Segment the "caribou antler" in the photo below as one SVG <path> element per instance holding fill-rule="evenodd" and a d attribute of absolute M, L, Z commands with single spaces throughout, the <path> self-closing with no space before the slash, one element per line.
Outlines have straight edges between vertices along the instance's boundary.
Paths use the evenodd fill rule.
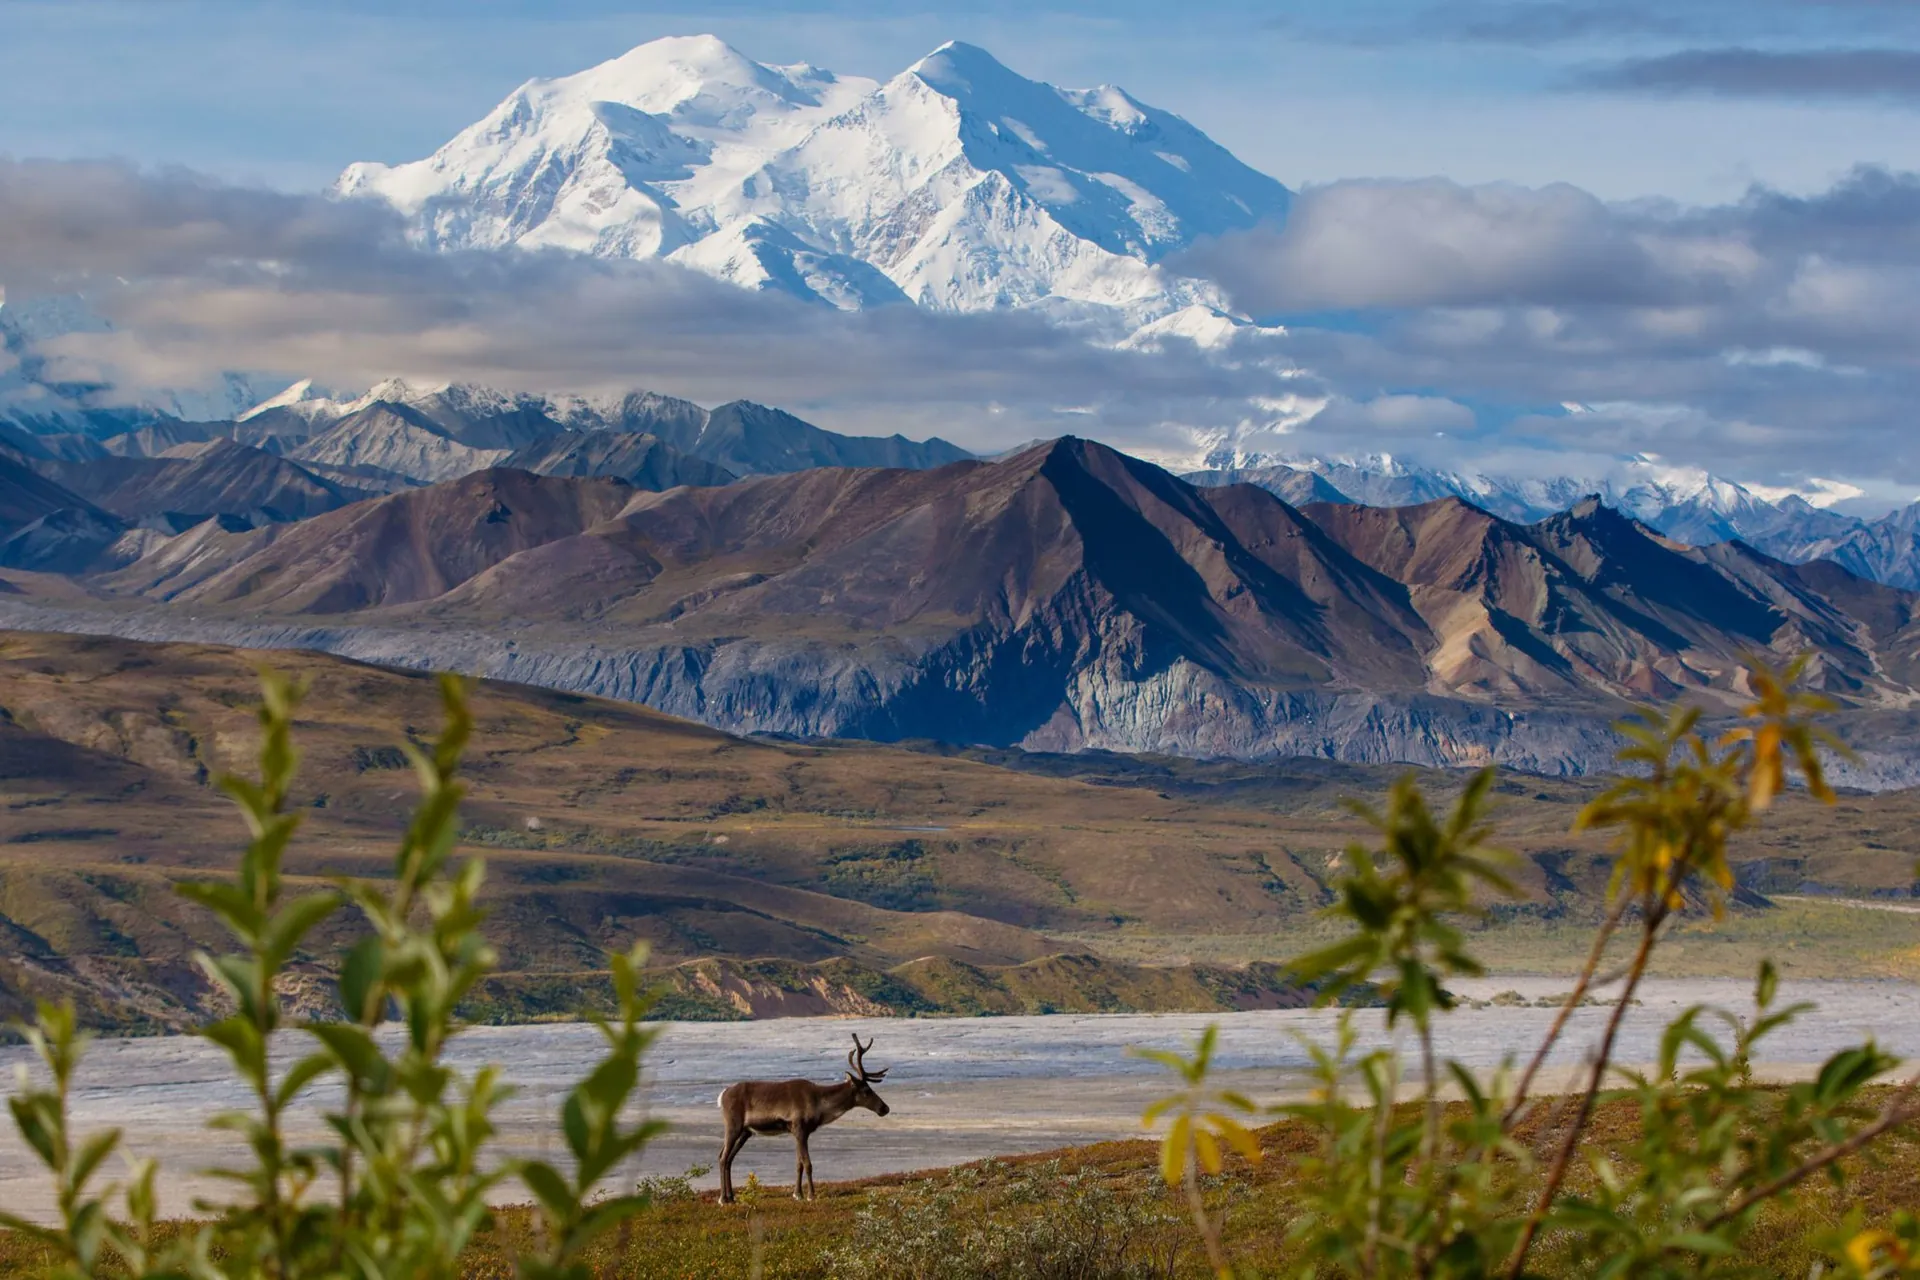
<path fill-rule="evenodd" d="M 864 1066 L 864 1054 L 872 1048 L 873 1042 L 871 1037 L 866 1045 L 861 1045 L 857 1033 L 851 1033 L 855 1049 L 849 1052 L 848 1057 L 849 1066 L 861 1081 L 876 1082 L 883 1081 L 889 1067 L 870 1073 Z"/>

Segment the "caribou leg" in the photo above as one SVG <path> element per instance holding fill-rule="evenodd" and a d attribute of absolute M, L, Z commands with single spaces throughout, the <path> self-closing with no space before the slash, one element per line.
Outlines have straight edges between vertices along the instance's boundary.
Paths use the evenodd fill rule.
<path fill-rule="evenodd" d="M 731 1174 L 731 1164 L 751 1135 L 751 1131 L 743 1127 L 737 1130 L 729 1130 L 724 1139 L 720 1162 L 721 1184 L 721 1203 L 726 1204 L 734 1203 L 735 1198 L 734 1189 Z"/>
<path fill-rule="evenodd" d="M 813 1166 L 808 1143 L 809 1132 L 803 1129 L 800 1133 L 799 1144 L 799 1156 L 804 1171 L 807 1187 L 807 1199 L 812 1200 L 818 1198 L 814 1182 Z"/>
<path fill-rule="evenodd" d="M 794 1198 L 798 1200 L 805 1200 L 805 1177 L 807 1161 L 807 1141 L 804 1128 L 796 1125 L 793 1130 L 796 1144 L 796 1175 Z"/>

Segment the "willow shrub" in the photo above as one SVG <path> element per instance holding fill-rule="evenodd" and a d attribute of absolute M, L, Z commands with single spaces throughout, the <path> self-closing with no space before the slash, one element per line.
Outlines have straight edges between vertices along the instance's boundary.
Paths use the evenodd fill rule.
<path fill-rule="evenodd" d="M 1810 796 L 1832 802 L 1818 752 L 1825 738 L 1809 719 L 1829 705 L 1796 689 L 1803 663 L 1779 675 L 1756 663 L 1749 671 L 1753 700 L 1734 729 L 1709 738 L 1692 708 L 1649 714 L 1625 724 L 1624 776 L 1584 808 L 1574 827 L 1615 833 L 1617 850 L 1605 913 L 1580 974 L 1534 1052 L 1487 1077 L 1435 1053 L 1434 1025 L 1454 1009 L 1448 978 L 1482 973 L 1461 927 L 1487 895 L 1512 892 L 1485 818 L 1492 773 L 1477 774 L 1447 816 L 1436 816 L 1410 778 L 1393 787 L 1385 810 L 1356 809 L 1378 833 L 1378 846 L 1347 849 L 1331 912 L 1351 927 L 1345 939 L 1292 963 L 1330 998 L 1368 981 L 1380 992 L 1388 1025 L 1409 1028 L 1411 1054 L 1388 1048 L 1359 1052 L 1351 1011 L 1332 1046 L 1309 1045 L 1316 1086 L 1308 1101 L 1278 1108 L 1318 1137 L 1299 1182 L 1303 1199 L 1295 1233 L 1312 1275 L 1518 1280 L 1550 1264 L 1554 1273 L 1614 1280 L 1757 1274 L 1740 1249 L 1763 1209 L 1815 1174 L 1839 1177 L 1839 1161 L 1920 1115 L 1913 1081 L 1896 1087 L 1882 1107 L 1865 1107 L 1861 1092 L 1899 1064 L 1870 1042 L 1834 1053 L 1811 1080 L 1776 1090 L 1756 1087 L 1749 1068 L 1763 1042 L 1808 1008 L 1779 1004 L 1772 964 L 1760 966 L 1750 1016 L 1692 1007 L 1665 1027 L 1654 1063 L 1636 1070 L 1614 1063 L 1619 1029 L 1669 923 L 1691 908 L 1721 910 L 1734 882 L 1727 845 L 1738 832 L 1761 820 L 1796 772 Z M 1210 1084 L 1212 1031 L 1187 1056 L 1155 1054 L 1179 1074 L 1181 1087 L 1145 1118 L 1172 1117 L 1161 1151 L 1166 1181 L 1184 1186 L 1213 1270 L 1222 1277 L 1246 1273 L 1198 1192 L 1200 1174 L 1219 1171 L 1229 1149 L 1258 1160 L 1251 1101 Z M 1616 942 L 1629 952 L 1598 1046 L 1563 1098 L 1538 1097 L 1540 1074 Z M 1920 1277 L 1920 1223 L 1905 1215 L 1885 1228 L 1844 1232 L 1828 1275 Z M 1637 1109 L 1636 1137 L 1624 1152 L 1583 1143 L 1603 1089 Z"/>
<path fill-rule="evenodd" d="M 212 1122 L 242 1139 L 245 1162 L 216 1172 L 232 1191 L 186 1231 L 155 1232 L 157 1167 L 150 1161 L 132 1162 L 124 1182 L 106 1182 L 106 1162 L 122 1146 L 117 1129 L 81 1138 L 69 1129 L 67 1097 L 85 1042 L 70 1005 L 43 1005 L 25 1035 L 50 1076 L 50 1088 L 23 1079 L 9 1103 L 17 1129 L 53 1178 L 58 1221 L 46 1226 L 0 1213 L 0 1224 L 41 1241 L 64 1276 L 189 1277 L 198 1280 L 316 1277 L 395 1280 L 458 1276 L 462 1251 L 489 1219 L 488 1198 L 511 1179 L 523 1184 L 534 1205 L 537 1245 L 517 1263 L 527 1280 L 584 1279 L 583 1251 L 594 1239 L 646 1207 L 646 1197 L 603 1193 L 608 1177 L 653 1136 L 658 1126 L 622 1122 L 653 1030 L 642 1023 L 648 1005 L 639 985 L 643 949 L 610 958 L 619 1014 L 598 1022 L 605 1055 L 565 1097 L 557 1120 L 570 1160 L 562 1164 L 489 1158 L 494 1111 L 512 1092 L 491 1065 L 465 1076 L 444 1061 L 459 1002 L 496 964 L 480 930 L 481 862 L 452 860 L 462 788 L 455 773 L 472 725 L 459 681 L 442 678 L 445 729 L 429 752 L 406 746 L 423 794 L 385 881 L 342 881 L 331 889 L 292 893 L 282 876 L 283 858 L 301 818 L 287 802 L 297 760 L 291 733 L 301 689 L 270 673 L 264 677 L 258 778 L 223 778 L 252 835 L 234 880 L 184 884 L 179 891 L 211 910 L 232 933 L 233 950 L 198 959 L 233 1011 L 200 1031 L 223 1050 L 249 1104 Z M 349 905 L 364 917 L 365 933 L 342 962 L 337 985 L 346 1016 L 335 1022 L 290 1023 L 278 998 L 282 976 L 315 926 Z M 324 1143 L 297 1146 L 286 1136 L 286 1117 L 323 1087 Z"/>

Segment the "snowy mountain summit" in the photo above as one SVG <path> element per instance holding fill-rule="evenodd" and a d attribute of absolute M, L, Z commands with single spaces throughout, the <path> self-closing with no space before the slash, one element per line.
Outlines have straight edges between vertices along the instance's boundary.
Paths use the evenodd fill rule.
<path fill-rule="evenodd" d="M 1039 305 L 1072 313 L 1110 307 L 1137 324 L 1192 306 L 1220 306 L 1214 287 L 1164 271 L 1162 261 L 1197 238 L 1284 216 L 1288 189 L 1244 164 L 1178 116 L 1140 103 L 1117 87 L 1072 91 L 1024 79 L 975 46 L 950 42 L 884 84 L 801 65 L 772 66 L 754 62 L 711 35 L 657 40 L 572 77 L 530 81 L 430 157 L 408 164 L 355 163 L 337 180 L 337 195 L 386 199 L 410 219 L 421 242 L 439 248 L 557 247 L 613 258 L 664 258 L 745 287 L 777 290 L 849 310 L 902 299 L 950 312 Z"/>

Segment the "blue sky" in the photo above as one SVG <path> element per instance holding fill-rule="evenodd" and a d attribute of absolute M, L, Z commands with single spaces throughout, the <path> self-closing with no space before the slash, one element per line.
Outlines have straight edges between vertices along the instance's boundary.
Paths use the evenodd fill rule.
<path fill-rule="evenodd" d="M 1682 91 L 1602 80 L 1607 69 L 1691 51 L 1732 49 L 1788 55 L 1920 47 L 1920 7 L 1898 0 L 1665 4 L 1564 0 L 1430 4 L 1422 0 L 1223 0 L 1184 6 L 1128 0 L 887 6 L 844 3 L 541 3 L 531 0 L 0 0 L 0 155 L 117 157 L 148 164 L 182 164 L 232 180 L 314 190 L 354 159 L 406 160 L 427 153 L 530 76 L 566 74 L 659 35 L 712 30 L 761 61 L 806 61 L 855 74 L 889 76 L 948 37 L 979 43 L 1025 74 L 1066 84 L 1119 83 L 1147 101 L 1181 112 L 1248 161 L 1293 185 L 1357 177 L 1442 175 L 1460 181 L 1573 182 L 1609 200 L 1655 195 L 1691 202 L 1727 201 L 1756 181 L 1803 193 L 1823 188 L 1858 162 L 1920 170 L 1919 84 L 1848 85 L 1725 86 Z"/>

